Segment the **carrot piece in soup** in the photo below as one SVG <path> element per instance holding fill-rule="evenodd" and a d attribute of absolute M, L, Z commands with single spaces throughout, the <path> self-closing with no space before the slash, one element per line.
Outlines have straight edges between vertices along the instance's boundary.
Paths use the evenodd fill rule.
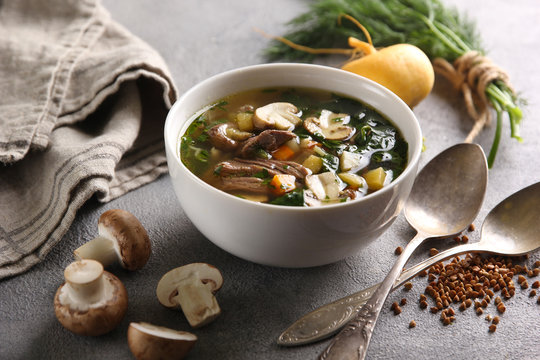
<path fill-rule="evenodd" d="M 295 153 L 287 144 L 280 146 L 277 150 L 272 153 L 272 157 L 277 160 L 281 160 L 283 161 L 291 159 L 294 155 Z"/>
<path fill-rule="evenodd" d="M 295 176 L 286 174 L 278 174 L 274 176 L 269 184 L 272 192 L 276 195 L 282 195 L 295 189 L 296 187 L 295 180 L 296 180 Z"/>

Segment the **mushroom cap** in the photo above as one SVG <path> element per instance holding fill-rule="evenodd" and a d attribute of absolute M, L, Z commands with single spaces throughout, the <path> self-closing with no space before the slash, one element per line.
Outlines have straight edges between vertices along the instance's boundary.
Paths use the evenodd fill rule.
<path fill-rule="evenodd" d="M 188 353 L 197 341 L 197 337 L 191 333 L 183 331 L 179 331 L 164 327 L 158 326 L 143 322 L 137 323 L 132 322 L 129 326 L 128 331 L 128 345 L 131 351 L 137 360 L 170 359 L 183 359 Z"/>
<path fill-rule="evenodd" d="M 65 328 L 79 335 L 92 336 L 98 336 L 112 331 L 122 320 L 127 310 L 127 293 L 125 288 L 121 281 L 115 276 L 107 271 L 103 271 L 104 281 L 109 282 L 113 291 L 113 293 L 109 300 L 98 307 L 94 307 L 84 310 L 73 309 L 68 305 L 64 305 L 60 300 L 60 295 L 62 290 L 66 283 L 59 287 L 55 295 L 54 302 L 55 313 L 58 320 Z M 84 260 L 88 262 L 94 260 Z"/>
<path fill-rule="evenodd" d="M 255 127 L 259 129 L 272 128 L 291 131 L 302 122 L 298 108 L 293 104 L 286 102 L 274 102 L 276 103 L 271 103 L 256 109 L 253 118 L 253 123 Z"/>
<path fill-rule="evenodd" d="M 210 141 L 213 146 L 218 149 L 225 151 L 233 151 L 239 146 L 239 142 L 229 136 L 227 130 L 231 125 L 227 123 L 223 123 L 214 126 L 209 129 L 207 133 Z"/>
<path fill-rule="evenodd" d="M 121 265 L 128 270 L 136 270 L 142 268 L 146 263 L 151 253 L 151 244 L 147 232 L 138 219 L 131 213 L 125 210 L 119 209 L 112 209 L 103 213 L 100 217 L 98 223 L 99 234 L 109 238 L 116 243 Z"/>
<path fill-rule="evenodd" d="M 176 307 L 179 305 L 172 300 L 178 293 L 178 285 L 182 282 L 188 279 L 193 278 L 197 279 L 205 284 L 210 284 L 212 293 L 217 292 L 221 287 L 223 283 L 223 278 L 221 272 L 215 267 L 206 263 L 192 263 L 174 269 L 166 273 L 159 281 L 156 291 L 158 299 L 163 306 L 170 307 Z"/>
<path fill-rule="evenodd" d="M 318 134 L 328 140 L 348 140 L 355 132 L 355 128 L 347 125 L 350 120 L 350 116 L 347 114 L 337 114 L 327 110 L 322 110 L 319 118 L 315 117 L 310 117 L 305 120 L 303 124 L 305 129 L 314 135 Z"/>

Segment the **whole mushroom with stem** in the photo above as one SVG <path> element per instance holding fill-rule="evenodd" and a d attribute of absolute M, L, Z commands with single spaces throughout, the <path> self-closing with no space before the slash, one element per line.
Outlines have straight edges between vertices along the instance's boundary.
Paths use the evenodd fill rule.
<path fill-rule="evenodd" d="M 223 278 L 220 271 L 214 266 L 204 263 L 194 263 L 176 268 L 166 273 L 159 282 L 156 291 L 159 302 L 163 305 L 170 308 L 181 308 L 190 325 L 195 328 L 208 324 L 221 314 L 221 310 L 214 295 L 221 287 L 223 283 Z"/>
<path fill-rule="evenodd" d="M 133 322 L 129 324 L 128 333 L 128 345 L 132 353 L 137 360 L 174 359 L 183 359 L 189 352 L 197 340 L 197 336 L 188 332 L 175 330 L 168 328 L 144 322 Z"/>
<path fill-rule="evenodd" d="M 117 277 L 103 269 L 103 265 L 95 260 L 86 259 L 84 260 L 76 261 L 67 266 L 64 272 L 65 282 L 57 291 L 54 300 L 55 313 L 58 320 L 65 328 L 79 335 L 98 336 L 112 331 L 122 320 L 127 310 L 127 293 L 125 287 Z"/>
<path fill-rule="evenodd" d="M 107 266 L 115 262 L 120 262 L 121 266 L 129 270 L 137 270 L 143 267 L 147 262 L 151 253 L 151 244 L 146 230 L 137 218 L 131 213 L 125 210 L 119 209 L 114 209 L 104 212 L 100 217 L 98 223 L 98 232 L 99 236 L 81 246 L 74 251 L 75 259 L 94 259 Z"/>

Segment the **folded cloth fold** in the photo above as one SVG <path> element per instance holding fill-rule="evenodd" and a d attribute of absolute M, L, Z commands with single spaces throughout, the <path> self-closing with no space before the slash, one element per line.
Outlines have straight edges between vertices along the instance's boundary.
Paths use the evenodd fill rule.
<path fill-rule="evenodd" d="M 19 274 L 42 260 L 55 244 L 60 241 L 73 221 L 77 210 L 93 195 L 104 203 L 155 179 L 167 170 L 164 152 L 163 127 L 167 111 L 176 99 L 177 93 L 166 64 L 156 51 L 112 20 L 98 0 L 32 0 L 0 1 L 0 163 L 0 215 L 0 278 Z"/>

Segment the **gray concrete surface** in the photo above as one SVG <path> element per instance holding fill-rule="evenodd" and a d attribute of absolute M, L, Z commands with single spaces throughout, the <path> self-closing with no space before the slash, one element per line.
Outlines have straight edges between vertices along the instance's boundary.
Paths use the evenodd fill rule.
<path fill-rule="evenodd" d="M 155 287 L 162 274 L 174 267 L 193 262 L 208 262 L 221 269 L 226 283 L 217 295 L 223 314 L 212 325 L 192 331 L 200 338 L 188 358 L 193 359 L 315 359 L 328 342 L 295 348 L 281 348 L 274 342 L 282 330 L 301 315 L 323 304 L 378 282 L 391 267 L 396 246 L 405 245 L 414 233 L 401 216 L 380 240 L 362 252 L 335 264 L 309 269 L 283 269 L 256 265 L 227 254 L 204 238 L 185 216 L 174 195 L 168 175 L 155 182 L 103 206 L 92 200 L 82 209 L 68 234 L 43 262 L 24 274 L 0 282 L 0 359 L 132 359 L 126 340 L 127 325 L 132 321 L 145 321 L 182 330 L 191 330 L 182 314 L 162 307 L 156 300 Z M 149 1 L 105 0 L 105 4 L 115 19 L 156 48 L 168 63 L 181 93 L 207 77 L 232 68 L 265 62 L 261 52 L 268 42 L 251 29 L 256 26 L 270 33 L 283 34 L 285 22 L 303 11 L 310 2 L 303 0 L 255 0 Z M 444 327 L 437 316 L 418 308 L 415 302 L 425 285 L 425 278 L 413 280 L 413 289 L 408 293 L 401 289 L 391 294 L 378 322 L 368 354 L 369 359 L 540 359 L 540 305 L 524 291 L 518 290 L 516 296 L 509 301 L 496 333 L 488 333 L 487 322 L 472 311 L 457 314 L 456 323 Z M 133 274 L 116 268 L 112 269 L 126 285 L 130 302 L 127 316 L 118 328 L 109 334 L 94 338 L 81 337 L 64 330 L 55 318 L 52 303 L 54 293 L 63 280 L 63 269 L 71 260 L 71 251 L 96 234 L 97 219 L 101 213 L 110 208 L 122 208 L 133 212 L 145 224 L 154 243 L 154 252 L 147 267 Z M 476 20 L 485 45 L 494 60 L 509 72 L 514 85 L 528 101 L 522 131 L 526 141 L 522 144 L 509 139 L 506 125 L 496 165 L 490 172 L 488 191 L 484 205 L 475 223 L 478 229 L 489 210 L 505 197 L 521 188 L 540 180 L 540 159 L 539 155 L 540 71 L 537 64 L 540 53 L 540 4 L 535 0 L 511 2 L 500 0 L 445 0 Z M 464 112 L 462 102 L 444 80 L 439 79 L 432 94 L 414 110 L 420 121 L 425 137 L 426 150 L 422 157 L 422 165 L 439 152 L 463 139 L 471 124 Z M 418 251 L 417 259 L 426 256 L 430 247 L 446 248 L 453 245 L 451 240 L 432 240 Z M 394 316 L 389 309 L 390 303 L 403 297 L 409 300 L 400 315 Z M 477 139 L 487 152 L 495 129 L 489 128 Z M 471 234 L 471 241 L 478 241 L 480 230 Z M 414 318 L 417 328 L 409 329 L 407 325 Z M 540 260 L 538 251 L 528 261 Z M 488 307 L 488 313 L 495 313 L 494 307 Z"/>

